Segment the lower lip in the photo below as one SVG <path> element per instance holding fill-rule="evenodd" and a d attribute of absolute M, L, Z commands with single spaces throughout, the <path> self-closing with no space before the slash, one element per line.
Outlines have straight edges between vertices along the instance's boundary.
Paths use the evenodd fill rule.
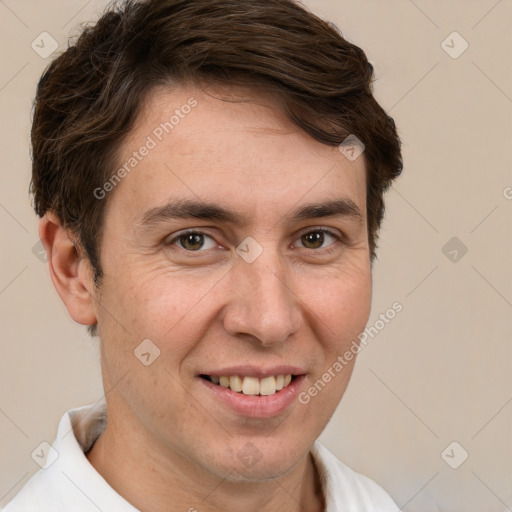
<path fill-rule="evenodd" d="M 232 390 L 213 383 L 201 377 L 197 377 L 214 395 L 218 399 L 228 406 L 238 414 L 248 417 L 255 418 L 268 418 L 277 415 L 285 410 L 296 400 L 306 375 L 300 375 L 295 378 L 287 387 L 271 395 L 262 396 L 258 395 L 246 395 Z"/>

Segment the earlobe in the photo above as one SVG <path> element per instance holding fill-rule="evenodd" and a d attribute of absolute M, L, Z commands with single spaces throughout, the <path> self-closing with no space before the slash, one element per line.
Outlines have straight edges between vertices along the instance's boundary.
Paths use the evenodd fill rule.
<path fill-rule="evenodd" d="M 64 303 L 71 317 L 77 322 L 84 325 L 92 325 L 96 323 L 96 318 L 94 304 L 94 283 L 92 270 L 87 258 L 79 254 L 69 230 L 64 228 L 61 222 L 55 214 L 49 212 L 39 221 L 39 236 L 46 250 L 49 269 L 51 279 L 61 299 Z"/>

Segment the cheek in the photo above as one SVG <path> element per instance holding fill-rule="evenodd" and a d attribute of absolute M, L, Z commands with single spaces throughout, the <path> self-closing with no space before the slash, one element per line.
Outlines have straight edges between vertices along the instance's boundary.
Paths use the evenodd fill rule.
<path fill-rule="evenodd" d="M 369 268 L 359 270 L 352 268 L 350 272 L 338 272 L 325 279 L 323 289 L 315 294 L 309 294 L 310 298 L 306 303 L 309 316 L 308 322 L 318 343 L 317 347 L 318 363 L 315 368 L 315 372 L 307 382 L 305 390 L 299 397 L 299 403 L 313 408 L 317 423 L 322 428 L 332 415 L 344 394 L 352 374 L 356 360 L 357 352 L 358 336 L 365 328 L 370 314 L 372 289 L 371 272 Z M 320 435 L 321 429 L 316 433 Z"/>
<path fill-rule="evenodd" d="M 159 347 L 164 356 L 171 338 L 173 358 L 178 360 L 192 348 L 193 340 L 199 339 L 213 312 L 214 306 L 211 302 L 216 283 L 222 278 L 222 272 L 211 272 L 199 275 L 190 273 L 173 272 L 168 269 L 150 269 L 146 272 L 130 273 L 130 279 L 118 279 L 115 284 L 111 281 L 109 285 L 109 296 L 104 298 L 105 305 L 114 314 L 101 317 L 117 332 L 113 338 L 131 350 L 144 339 L 150 339 Z M 120 319 L 119 323 L 113 320 L 114 316 Z"/>
<path fill-rule="evenodd" d="M 350 344 L 364 328 L 368 320 L 371 307 L 372 288 L 371 273 L 369 268 L 350 267 L 352 268 L 331 272 L 327 275 L 323 275 L 321 280 L 317 280 L 316 292 L 312 294 L 312 279 L 305 282 L 302 294 L 312 317 L 310 324 L 317 325 L 324 335 L 318 336 L 333 350 L 340 350 L 345 346 Z"/>

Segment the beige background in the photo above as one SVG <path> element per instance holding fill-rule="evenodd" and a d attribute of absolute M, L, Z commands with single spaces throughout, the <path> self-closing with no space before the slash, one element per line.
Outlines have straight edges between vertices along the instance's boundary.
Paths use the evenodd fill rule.
<path fill-rule="evenodd" d="M 317 13 L 337 24 L 347 38 L 364 48 L 377 71 L 376 96 L 395 118 L 403 138 L 405 172 L 387 196 L 387 217 L 381 236 L 381 246 L 374 272 L 375 291 L 371 324 L 397 300 L 404 308 L 362 351 L 349 390 L 321 439 L 346 464 L 378 481 L 406 512 L 459 511 L 512 511 L 512 246 L 511 237 L 512 188 L 512 0 L 310 0 L 305 3 Z M 53 441 L 58 421 L 65 409 L 102 399 L 96 342 L 69 319 L 50 282 L 45 265 L 32 251 L 38 239 L 28 191 L 30 164 L 28 149 L 31 104 L 37 80 L 47 62 L 31 48 L 31 42 L 45 30 L 62 45 L 77 23 L 93 19 L 105 0 L 4 0 L 0 2 L 0 52 L 1 163 L 0 216 L 2 238 L 0 288 L 2 338 L 0 416 L 0 504 L 6 503 L 38 468 L 29 455 L 42 440 Z M 453 59 L 441 45 L 454 30 L 470 45 L 462 55 Z M 452 469 L 440 455 L 453 440 L 459 443 L 447 459 L 454 465 L 465 449 L 470 457 L 457 469 Z M 452 54 L 464 48 L 458 36 L 450 36 L 444 45 Z M 441 250 L 453 236 L 468 249 L 463 257 L 451 247 Z"/>

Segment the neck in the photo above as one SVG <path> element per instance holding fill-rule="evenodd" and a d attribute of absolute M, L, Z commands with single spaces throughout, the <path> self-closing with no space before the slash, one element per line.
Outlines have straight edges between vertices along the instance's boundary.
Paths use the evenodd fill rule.
<path fill-rule="evenodd" d="M 228 475 L 222 476 L 212 474 L 173 450 L 164 451 L 135 429 L 120 429 L 109 419 L 105 430 L 87 455 L 88 460 L 116 492 L 141 511 L 161 512 L 169 510 L 169 504 L 173 503 L 173 509 L 194 512 L 218 512 L 227 510 L 245 512 L 264 512 L 277 510 L 319 512 L 324 511 L 324 500 L 318 471 L 310 453 L 290 471 L 280 478 L 261 482 L 236 481 Z"/>

